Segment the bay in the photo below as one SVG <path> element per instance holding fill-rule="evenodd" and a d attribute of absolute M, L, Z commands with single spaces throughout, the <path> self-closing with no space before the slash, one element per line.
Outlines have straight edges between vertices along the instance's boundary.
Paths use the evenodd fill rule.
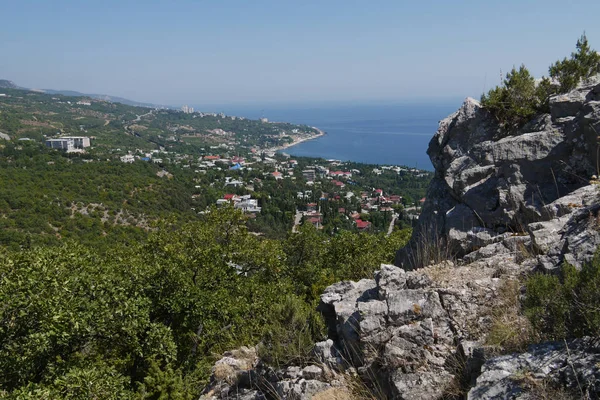
<path fill-rule="evenodd" d="M 432 165 L 426 153 L 429 142 L 437 130 L 439 121 L 455 111 L 461 104 L 460 99 L 452 101 L 433 101 L 414 104 L 409 103 L 373 104 L 308 105 L 292 107 L 281 106 L 223 107 L 226 114 L 255 118 L 265 117 L 272 121 L 304 124 L 316 127 L 327 133 L 323 136 L 288 148 L 283 151 L 294 156 L 318 157 L 383 165 L 403 165 L 432 171 Z"/>

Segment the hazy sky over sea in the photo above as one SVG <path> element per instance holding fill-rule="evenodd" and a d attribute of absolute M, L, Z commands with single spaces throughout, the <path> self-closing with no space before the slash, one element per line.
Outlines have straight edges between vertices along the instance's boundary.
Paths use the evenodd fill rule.
<path fill-rule="evenodd" d="M 342 0 L 162 1 L 0 0 L 0 79 L 8 79 L 26 87 L 76 90 L 91 93 L 103 93 L 162 104 L 298 103 L 316 101 L 356 101 L 477 96 L 500 81 L 500 73 L 524 62 L 536 76 L 545 74 L 550 63 L 571 53 L 578 38 L 585 29 L 593 48 L 600 49 L 600 0 L 570 2 L 549 0 L 461 1 L 410 1 L 394 0 L 362 1 Z"/>

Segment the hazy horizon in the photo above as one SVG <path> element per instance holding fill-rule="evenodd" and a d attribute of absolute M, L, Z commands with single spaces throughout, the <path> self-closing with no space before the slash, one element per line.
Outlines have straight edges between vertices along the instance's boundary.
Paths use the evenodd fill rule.
<path fill-rule="evenodd" d="M 271 0 L 254 2 L 226 1 L 216 3 L 197 1 L 176 1 L 165 3 L 134 1 L 110 1 L 89 4 L 72 0 L 49 2 L 25 0 L 2 5 L 5 17 L 0 29 L 1 43 L 0 79 L 9 79 L 24 87 L 106 94 L 143 102 L 176 106 L 187 104 L 203 108 L 252 105 L 286 105 L 411 101 L 475 97 L 500 82 L 500 73 L 523 63 L 538 77 L 546 73 L 551 62 L 571 54 L 578 37 L 585 31 L 593 48 L 600 49 L 600 30 L 595 20 L 600 13 L 600 2 L 582 1 L 575 7 L 554 0 L 522 2 L 512 0 L 501 3 L 473 2 L 400 2 L 388 0 L 370 4 L 344 1 L 288 3 Z"/>

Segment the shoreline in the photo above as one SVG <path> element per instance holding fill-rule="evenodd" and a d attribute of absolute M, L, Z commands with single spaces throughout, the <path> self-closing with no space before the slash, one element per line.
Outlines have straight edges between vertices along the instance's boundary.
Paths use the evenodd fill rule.
<path fill-rule="evenodd" d="M 314 127 L 310 127 L 314 129 L 319 133 L 309 136 L 310 137 L 305 137 L 294 139 L 291 143 L 283 145 L 265 149 L 264 152 L 267 153 L 275 153 L 289 148 L 299 144 L 307 141 L 316 139 L 327 134 L 318 128 Z"/>

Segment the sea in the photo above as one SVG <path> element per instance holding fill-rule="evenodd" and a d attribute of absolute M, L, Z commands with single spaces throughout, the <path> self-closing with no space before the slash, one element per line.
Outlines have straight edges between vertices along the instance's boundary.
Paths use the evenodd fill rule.
<path fill-rule="evenodd" d="M 325 132 L 324 136 L 287 148 L 284 152 L 293 156 L 321 157 L 327 159 L 333 159 L 383 165 L 402 165 L 427 170 L 434 170 L 426 152 L 429 142 L 436 131 L 440 120 L 457 110 L 461 103 L 460 99 L 455 100 L 433 101 L 414 103 L 410 102 L 366 104 L 338 104 L 287 106 L 222 107 L 218 112 L 255 119 L 265 117 L 271 121 L 304 124 L 316 127 Z"/>

